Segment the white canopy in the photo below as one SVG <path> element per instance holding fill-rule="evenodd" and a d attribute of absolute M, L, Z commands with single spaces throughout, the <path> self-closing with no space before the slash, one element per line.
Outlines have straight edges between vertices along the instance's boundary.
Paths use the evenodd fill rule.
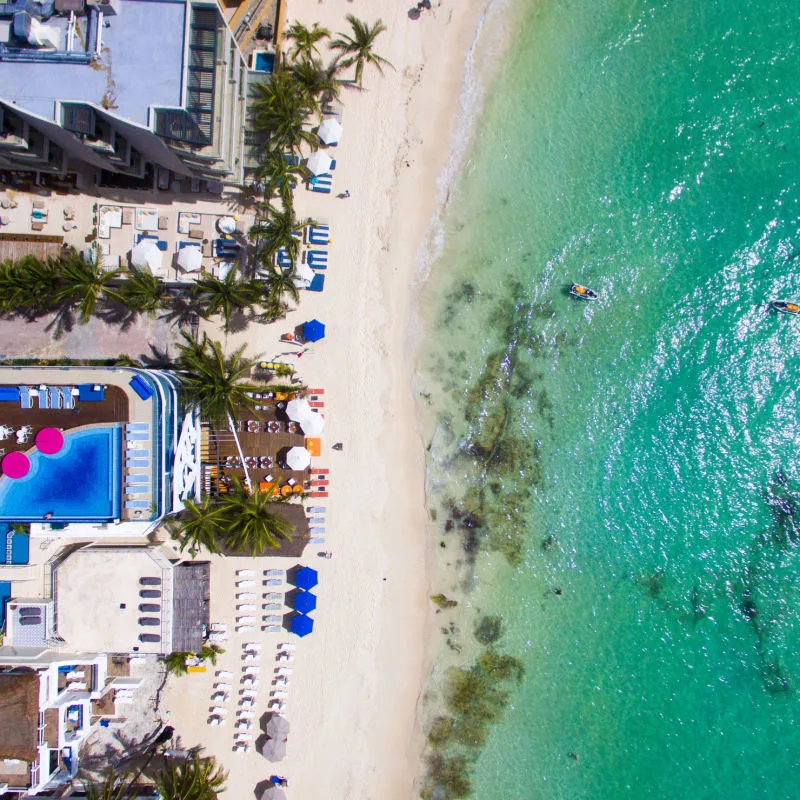
<path fill-rule="evenodd" d="M 296 268 L 295 273 L 294 284 L 299 288 L 308 288 L 315 275 L 314 271 L 306 264 L 299 264 Z"/>
<path fill-rule="evenodd" d="M 301 422 L 308 414 L 313 413 L 308 401 L 304 398 L 295 398 L 287 403 L 286 408 L 287 415 L 291 421 Z"/>
<path fill-rule="evenodd" d="M 286 463 L 289 468 L 294 471 L 298 471 L 303 470 L 310 466 L 311 460 L 311 453 L 304 447 L 296 447 L 291 447 L 286 456 Z"/>
<path fill-rule="evenodd" d="M 199 270 L 202 265 L 202 252 L 200 246 L 186 246 L 179 251 L 177 262 L 179 267 L 188 272 Z"/>
<path fill-rule="evenodd" d="M 315 175 L 319 175 L 328 172 L 332 164 L 332 159 L 323 150 L 317 150 L 308 157 L 307 164 L 307 168 Z"/>
<path fill-rule="evenodd" d="M 134 247 L 131 253 L 131 262 L 132 266 L 142 269 L 147 268 L 154 273 L 160 270 L 162 263 L 162 254 L 153 240 L 143 239 Z"/>
<path fill-rule="evenodd" d="M 342 132 L 342 125 L 333 117 L 327 117 L 319 127 L 318 132 L 318 136 L 323 143 L 328 145 L 337 144 L 340 140 Z"/>
<path fill-rule="evenodd" d="M 315 437 L 321 435 L 325 427 L 324 417 L 320 414 L 312 411 L 299 422 L 304 434 L 307 436 Z"/>

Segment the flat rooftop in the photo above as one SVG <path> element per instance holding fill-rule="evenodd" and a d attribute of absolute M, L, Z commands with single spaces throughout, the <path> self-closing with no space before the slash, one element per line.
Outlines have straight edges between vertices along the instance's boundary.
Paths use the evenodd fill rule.
<path fill-rule="evenodd" d="M 183 0 L 119 0 L 117 16 L 105 17 L 109 26 L 101 29 L 102 58 L 100 64 L 40 63 L 1 61 L 0 66 L 0 97 L 47 119 L 55 119 L 55 104 L 56 100 L 89 102 L 101 105 L 105 95 L 113 101 L 109 110 L 114 114 L 142 125 L 148 125 L 148 110 L 151 105 L 173 107 L 181 106 L 187 3 Z M 65 39 L 66 17 L 53 17 L 43 24 L 60 29 L 63 48 Z M 84 38 L 87 17 L 81 20 Z"/>
<path fill-rule="evenodd" d="M 93 548 L 80 550 L 67 557 L 55 570 L 54 587 L 57 598 L 56 629 L 69 648 L 78 651 L 105 653 L 129 653 L 134 651 L 159 654 L 170 652 L 172 643 L 172 571 L 166 559 L 160 559 L 148 548 Z M 147 638 L 158 636 L 161 641 L 141 641 L 142 634 Z M 143 619 L 156 620 L 159 624 L 141 623 Z"/>

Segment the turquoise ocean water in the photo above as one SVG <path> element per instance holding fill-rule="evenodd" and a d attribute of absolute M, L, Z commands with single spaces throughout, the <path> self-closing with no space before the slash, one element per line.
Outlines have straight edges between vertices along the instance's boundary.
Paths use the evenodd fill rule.
<path fill-rule="evenodd" d="M 474 797 L 513 800 L 584 798 L 800 798 L 800 423 L 799 418 L 800 320 L 768 311 L 770 298 L 800 298 L 800 3 L 789 0 L 527 0 L 496 83 L 488 94 L 473 142 L 443 220 L 444 250 L 434 263 L 421 299 L 429 337 L 419 368 L 432 422 L 428 485 L 447 560 L 467 587 L 465 630 L 476 610 L 504 614 L 503 650 L 523 658 L 527 675 L 476 764 Z M 478 518 L 469 535 L 494 547 L 523 540 L 513 566 L 495 549 L 469 562 L 444 524 L 452 504 L 465 507 Z M 573 279 L 598 289 L 603 300 L 592 304 L 570 298 L 564 289 Z"/>

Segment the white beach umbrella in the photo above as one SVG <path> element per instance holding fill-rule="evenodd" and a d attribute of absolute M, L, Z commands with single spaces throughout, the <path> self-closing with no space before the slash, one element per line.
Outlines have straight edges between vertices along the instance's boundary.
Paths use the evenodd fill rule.
<path fill-rule="evenodd" d="M 315 175 L 319 175 L 328 172 L 332 164 L 332 159 L 323 150 L 317 150 L 307 159 L 307 168 Z"/>
<path fill-rule="evenodd" d="M 287 403 L 286 408 L 286 413 L 291 421 L 301 422 L 303 418 L 313 412 L 308 402 L 305 398 L 295 398 Z"/>
<path fill-rule="evenodd" d="M 311 413 L 299 421 L 299 423 L 305 435 L 313 437 L 319 436 L 323 432 L 325 424 L 324 417 L 320 414 L 312 411 Z"/>
<path fill-rule="evenodd" d="M 309 286 L 315 275 L 314 271 L 306 264 L 299 264 L 296 269 L 295 272 L 294 284 L 299 288 L 306 288 Z"/>
<path fill-rule="evenodd" d="M 289 468 L 294 471 L 298 471 L 303 470 L 310 466 L 311 460 L 311 453 L 304 447 L 300 447 L 296 446 L 291 448 L 286 455 L 286 463 Z"/>
<path fill-rule="evenodd" d="M 199 270 L 202 265 L 202 252 L 200 247 L 196 246 L 186 246 L 179 251 L 177 262 L 179 267 L 188 272 Z"/>
<path fill-rule="evenodd" d="M 142 269 L 147 268 L 154 273 L 160 270 L 162 263 L 162 254 L 153 240 L 143 239 L 134 247 L 131 253 L 131 262 L 132 266 Z"/>
<path fill-rule="evenodd" d="M 284 716 L 278 715 L 273 715 L 267 724 L 266 728 L 266 732 L 269 737 L 278 739 L 286 737 L 290 731 L 290 724 Z"/>
<path fill-rule="evenodd" d="M 342 132 L 342 125 L 333 117 L 328 117 L 323 121 L 318 130 L 318 135 L 321 141 L 328 145 L 337 144 L 340 140 Z"/>

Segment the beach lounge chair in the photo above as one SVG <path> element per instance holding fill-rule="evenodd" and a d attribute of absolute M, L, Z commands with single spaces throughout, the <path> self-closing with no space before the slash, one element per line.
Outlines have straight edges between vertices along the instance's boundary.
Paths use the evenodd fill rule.
<path fill-rule="evenodd" d="M 278 615 L 270 615 L 264 617 L 263 620 L 264 624 L 270 625 L 274 625 L 282 623 L 282 617 Z"/>
<path fill-rule="evenodd" d="M 284 605 L 283 603 L 268 603 L 263 605 L 263 611 L 279 611 L 283 609 Z"/>
<path fill-rule="evenodd" d="M 269 569 L 264 571 L 264 575 L 269 578 L 279 577 L 283 577 L 285 575 L 285 571 L 280 569 Z"/>
<path fill-rule="evenodd" d="M 126 423 L 125 428 L 128 431 L 144 431 L 149 432 L 150 428 L 150 424 L 145 422 L 135 422 L 133 423 Z"/>
<path fill-rule="evenodd" d="M 293 669 L 286 667 L 281 667 L 276 670 L 275 673 L 282 676 L 287 676 L 293 674 Z"/>
<path fill-rule="evenodd" d="M 325 527 L 309 527 L 309 532 L 313 534 L 324 534 L 327 532 L 326 531 Z"/>
<path fill-rule="evenodd" d="M 278 645 L 277 649 L 281 651 L 285 651 L 290 652 L 296 650 L 296 645 L 290 642 L 286 643 L 282 643 Z"/>
<path fill-rule="evenodd" d="M 289 696 L 287 692 L 282 691 L 278 691 L 272 690 L 270 693 L 271 697 L 278 699 L 285 699 Z"/>
<path fill-rule="evenodd" d="M 132 495 L 145 494 L 149 493 L 150 489 L 149 485 L 126 485 L 125 490 L 126 495 Z"/>
<path fill-rule="evenodd" d="M 283 585 L 283 580 L 277 579 L 269 579 L 264 581 L 264 585 L 268 587 L 275 587 Z"/>
<path fill-rule="evenodd" d="M 236 571 L 236 577 L 255 577 L 257 571 L 250 569 L 241 569 Z"/>
<path fill-rule="evenodd" d="M 218 670 L 215 675 L 219 678 L 228 679 L 232 679 L 234 676 L 233 672 L 225 670 Z"/>
<path fill-rule="evenodd" d="M 268 626 L 262 626 L 262 632 L 269 633 L 280 633 L 283 629 L 281 625 L 272 625 Z"/>
<path fill-rule="evenodd" d="M 243 663 L 252 663 L 256 662 L 260 660 L 260 655 L 252 653 L 247 653 L 242 658 Z"/>
<path fill-rule="evenodd" d="M 211 708 L 212 715 L 221 716 L 226 715 L 228 711 L 226 708 L 219 706 L 215 706 Z"/>
<path fill-rule="evenodd" d="M 266 600 L 271 602 L 282 601 L 284 597 L 283 592 L 270 592 L 264 594 L 263 597 Z"/>
<path fill-rule="evenodd" d="M 125 503 L 125 509 L 145 509 L 150 506 L 150 502 L 145 500 L 127 500 Z"/>
<path fill-rule="evenodd" d="M 257 595 L 253 593 L 240 593 L 236 595 L 236 600 L 246 601 L 255 600 L 257 599 Z"/>
<path fill-rule="evenodd" d="M 255 631 L 255 626 L 247 624 L 248 625 L 237 625 L 235 629 L 236 633 L 250 633 Z"/>
<path fill-rule="evenodd" d="M 307 242 L 309 245 L 324 246 L 328 245 L 330 236 L 329 233 L 329 227 L 326 225 L 320 225 L 318 226 L 309 226 L 307 234 Z"/>
<path fill-rule="evenodd" d="M 72 392 L 72 388 L 69 386 L 59 386 L 58 389 L 61 395 L 62 404 L 62 408 L 69 410 L 73 409 L 75 406 L 75 396 Z"/>
<path fill-rule="evenodd" d="M 261 668 L 256 666 L 247 666 L 243 668 L 244 675 L 245 674 L 257 675 L 261 673 Z"/>
<path fill-rule="evenodd" d="M 226 693 L 222 692 L 215 692 L 211 697 L 211 701 L 216 703 L 221 702 L 228 702 L 231 696 Z"/>
<path fill-rule="evenodd" d="M 148 433 L 136 432 L 132 432 L 126 431 L 126 442 L 143 441 L 148 441 L 150 437 Z"/>
<path fill-rule="evenodd" d="M 292 266 L 292 261 L 290 257 L 289 253 L 285 247 L 281 247 L 276 253 L 275 259 L 276 261 L 276 265 L 282 268 L 288 268 Z"/>
<path fill-rule="evenodd" d="M 236 727 L 237 731 L 248 731 L 252 729 L 252 723 L 244 720 L 237 723 Z"/>
<path fill-rule="evenodd" d="M 40 409 L 47 409 L 50 407 L 49 402 L 49 396 L 45 388 L 43 389 L 41 388 L 37 390 L 33 390 L 32 396 L 38 398 L 38 405 Z"/>
<path fill-rule="evenodd" d="M 212 726 L 223 726 L 226 724 L 226 720 L 223 718 L 215 715 L 209 716 L 208 724 Z"/>
<path fill-rule="evenodd" d="M 243 687 L 255 689 L 260 685 L 260 681 L 254 677 L 246 676 L 241 680 Z"/>
<path fill-rule="evenodd" d="M 324 174 L 311 178 L 308 185 L 310 190 L 314 192 L 330 194 L 332 190 L 332 175 L 325 173 Z"/>
<path fill-rule="evenodd" d="M 311 537 L 309 540 L 309 544 L 320 545 L 324 545 L 326 541 L 324 537 Z"/>
<path fill-rule="evenodd" d="M 228 635 L 224 633 L 210 633 L 208 636 L 208 641 L 214 643 L 219 643 L 224 642 L 228 640 Z"/>
<path fill-rule="evenodd" d="M 25 408 L 27 409 L 32 408 L 32 402 L 31 391 L 29 387 L 25 386 L 19 386 L 21 408 Z"/>
<path fill-rule="evenodd" d="M 308 250 L 306 256 L 306 264 L 313 269 L 323 270 L 327 268 L 327 261 L 328 253 L 324 250 Z"/>
<path fill-rule="evenodd" d="M 256 606 L 252 604 L 242 604 L 236 606 L 236 612 L 251 612 L 257 610 Z"/>
<path fill-rule="evenodd" d="M 254 587 L 257 583 L 253 580 L 246 580 L 242 581 L 236 581 L 236 588 L 247 588 Z"/>
<path fill-rule="evenodd" d="M 256 618 L 252 616 L 243 616 L 241 617 L 237 617 L 237 624 L 251 624 L 256 622 Z"/>
<path fill-rule="evenodd" d="M 284 663 L 288 663 L 292 662 L 294 658 L 293 655 L 286 653 L 281 653 L 276 659 L 277 662 Z"/>
<path fill-rule="evenodd" d="M 240 692 L 241 696 L 245 698 L 256 698 L 258 694 L 257 691 L 250 689 L 245 689 Z"/>
<path fill-rule="evenodd" d="M 145 474 L 130 474 L 126 476 L 125 481 L 126 485 L 135 484 L 143 484 L 149 482 L 149 476 Z"/>

